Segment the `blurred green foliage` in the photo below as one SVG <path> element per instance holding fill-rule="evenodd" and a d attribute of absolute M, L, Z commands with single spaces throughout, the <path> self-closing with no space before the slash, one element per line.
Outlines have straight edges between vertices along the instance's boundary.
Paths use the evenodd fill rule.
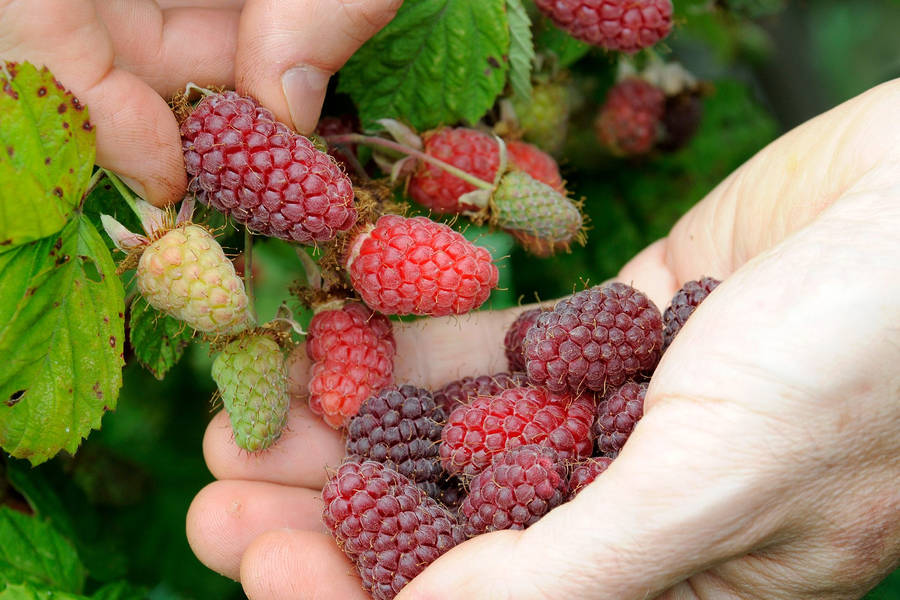
<path fill-rule="evenodd" d="M 787 11 L 752 21 L 703 12 L 707 0 L 676 2 L 680 24 L 667 44 L 673 57 L 713 85 L 698 136 L 680 152 L 634 160 L 611 159 L 597 150 L 590 122 L 614 75 L 612 59 L 593 50 L 572 66 L 584 103 L 575 115 L 563 169 L 574 197 L 582 198 L 589 220 L 588 245 L 550 259 L 536 259 L 511 246 L 508 236 L 471 227 L 465 233 L 493 249 L 501 267 L 501 289 L 490 301 L 493 308 L 555 297 L 613 276 L 628 259 L 646 245 L 666 234 L 677 219 L 733 170 L 788 127 L 899 73 L 900 62 L 895 33 L 900 27 L 900 2 L 879 0 L 791 2 Z M 93 434 L 75 457 L 60 457 L 36 469 L 0 456 L 0 504 L 32 511 L 72 543 L 89 576 L 82 592 L 108 598 L 242 598 L 239 585 L 206 569 L 192 554 L 184 534 L 184 518 L 193 496 L 212 479 L 203 462 L 200 441 L 213 412 L 209 348 L 194 344 L 163 381 L 157 381 L 132 360 L 124 373 L 124 385 L 117 410 L 104 416 L 102 431 Z M 272 318 L 294 280 L 303 277 L 294 251 L 285 245 L 261 240 L 255 245 L 257 308 L 262 319 Z M 869 600 L 900 599 L 900 571 L 867 596 Z M 578 44 L 565 44 L 566 62 L 585 51 Z M 229 231 L 224 245 L 239 249 L 241 237 Z M 552 31 L 537 35 L 548 44 L 561 43 Z M 790 79 L 803 82 L 802 90 L 792 86 Z"/>

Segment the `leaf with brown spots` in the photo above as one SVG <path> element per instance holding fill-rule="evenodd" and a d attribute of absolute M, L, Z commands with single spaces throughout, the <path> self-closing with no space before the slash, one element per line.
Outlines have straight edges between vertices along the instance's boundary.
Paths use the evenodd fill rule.
<path fill-rule="evenodd" d="M 176 364 L 189 344 L 194 333 L 192 329 L 185 324 L 151 307 L 142 297 L 137 297 L 130 307 L 129 336 L 136 359 L 158 379 L 162 380 L 168 370 Z"/>
<path fill-rule="evenodd" d="M 77 216 L 59 234 L 18 246 L 0 255 L 0 370 L 0 446 L 14 456 L 29 459 L 34 465 L 47 460 L 62 449 L 73 454 L 91 429 L 99 428 L 104 411 L 115 407 L 121 382 L 122 348 L 118 340 L 124 340 L 124 290 L 115 272 L 115 264 L 99 233 L 85 216 Z"/>
<path fill-rule="evenodd" d="M 59 86 L 46 68 L 39 70 L 29 63 L 0 65 L 0 126 L 0 163 L 0 239 L 9 241 L 0 251 L 8 250 L 22 244 L 51 235 L 61 230 L 72 216 L 81 199 L 91 175 L 95 154 L 95 135 L 88 118 L 88 112 L 72 94 Z"/>

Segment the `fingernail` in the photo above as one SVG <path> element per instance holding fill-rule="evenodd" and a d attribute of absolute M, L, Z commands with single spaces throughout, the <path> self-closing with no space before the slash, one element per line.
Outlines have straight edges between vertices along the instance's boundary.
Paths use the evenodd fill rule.
<path fill-rule="evenodd" d="M 300 65 L 287 70 L 282 77 L 282 85 L 294 127 L 301 133 L 311 133 L 316 127 L 330 77 L 329 73 L 317 68 L 306 65 Z"/>
<path fill-rule="evenodd" d="M 142 184 L 136 180 L 132 178 L 122 175 L 118 175 L 119 179 L 124 183 L 137 195 L 142 199 L 146 199 L 146 191 Z"/>

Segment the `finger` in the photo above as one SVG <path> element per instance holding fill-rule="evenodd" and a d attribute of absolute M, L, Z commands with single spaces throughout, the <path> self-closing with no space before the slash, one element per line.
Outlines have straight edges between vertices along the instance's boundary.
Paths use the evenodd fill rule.
<path fill-rule="evenodd" d="M 137 193 L 158 206 L 180 199 L 187 187 L 177 123 L 166 102 L 137 77 L 114 66 L 111 44 L 91 2 L 66 0 L 35 0 L 8 4 L 0 13 L 0 50 L 8 60 L 25 60 L 48 66 L 62 83 L 73 92 L 90 111 L 90 118 L 96 129 L 97 163 L 120 174 Z"/>
<path fill-rule="evenodd" d="M 234 63 L 239 11 L 216 8 L 185 7 L 162 10 L 154 0 L 98 0 L 96 4 L 97 10 L 104 22 L 113 42 L 117 66 L 138 76 L 164 97 L 169 97 L 192 81 L 204 86 L 234 87 Z"/>
<path fill-rule="evenodd" d="M 620 271 L 615 279 L 630 285 L 646 294 L 656 305 L 661 311 L 665 309 L 671 299 L 682 285 L 666 262 L 668 251 L 668 239 L 662 239 L 650 245 L 629 261 Z M 715 271 L 709 271 L 706 275 L 715 276 Z"/>
<path fill-rule="evenodd" d="M 893 127 L 885 127 L 885 123 L 896 123 L 900 115 L 900 79 L 879 86 L 813 119 L 781 137 L 759 153 L 724 181 L 676 225 L 671 234 L 670 252 L 667 262 L 682 281 L 702 277 L 699 265 L 729 273 L 759 253 L 774 246 L 790 234 L 807 224 L 848 190 L 859 179 L 877 166 L 893 162 L 900 158 L 900 142 Z"/>
<path fill-rule="evenodd" d="M 368 600 L 369 596 L 364 592 L 355 568 L 343 554 L 329 535 L 305 531 L 282 530 L 269 532 L 256 539 L 246 551 L 241 566 L 241 581 L 245 592 L 250 600 Z"/>
<path fill-rule="evenodd" d="M 326 478 L 326 466 L 337 466 L 343 458 L 345 451 L 341 433 L 326 424 L 301 401 L 294 401 L 291 406 L 286 427 L 278 441 L 267 450 L 257 453 L 249 453 L 235 445 L 229 418 L 223 410 L 211 420 L 203 440 L 203 451 L 209 471 L 218 479 L 254 480 L 319 489 L 323 486 Z"/>
<path fill-rule="evenodd" d="M 353 2 L 342 0 L 247 0 L 241 19 L 236 60 L 237 91 L 253 96 L 274 112 L 278 120 L 291 124 L 302 133 L 309 133 L 315 128 L 330 78 L 362 44 L 389 22 L 401 4 L 403 0 L 360 0 Z"/>
<path fill-rule="evenodd" d="M 685 282 L 707 276 L 723 279 L 753 257 L 768 249 L 809 223 L 867 173 L 900 158 L 900 143 L 893 128 L 883 126 L 900 120 L 900 78 L 879 86 L 804 124 L 775 141 L 727 178 L 681 219 L 662 243 L 658 242 L 625 266 L 618 277 L 625 282 L 633 280 L 637 289 L 646 289 L 655 301 L 667 303 L 671 296 L 664 298 L 664 290 L 677 283 L 672 292 Z"/>
<path fill-rule="evenodd" d="M 265 532 L 285 528 L 291 528 L 319 532 L 325 532 L 321 517 L 322 506 L 319 494 L 312 490 L 254 481 L 217 481 L 206 486 L 194 499 L 188 511 L 186 525 L 188 541 L 199 560 L 215 571 L 234 579 L 239 575 L 241 557 L 254 539 Z"/>

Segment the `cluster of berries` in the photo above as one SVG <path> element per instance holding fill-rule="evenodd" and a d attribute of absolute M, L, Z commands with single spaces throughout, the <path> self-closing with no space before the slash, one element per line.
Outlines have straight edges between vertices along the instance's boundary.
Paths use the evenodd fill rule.
<path fill-rule="evenodd" d="M 473 536 L 502 529 L 524 529 L 577 494 L 605 471 L 622 449 L 642 414 L 647 383 L 661 356 L 682 325 L 718 282 L 708 278 L 687 283 L 676 295 L 663 315 L 644 293 L 618 282 L 583 290 L 549 308 L 535 308 L 521 313 L 503 339 L 510 372 L 463 378 L 433 392 L 410 385 L 389 385 L 373 392 L 346 422 L 346 459 L 330 476 L 323 490 L 324 521 L 340 547 L 358 568 L 364 588 L 377 600 L 391 599 L 413 578 L 448 549 Z M 306 344 L 337 343 L 314 338 Z"/>

